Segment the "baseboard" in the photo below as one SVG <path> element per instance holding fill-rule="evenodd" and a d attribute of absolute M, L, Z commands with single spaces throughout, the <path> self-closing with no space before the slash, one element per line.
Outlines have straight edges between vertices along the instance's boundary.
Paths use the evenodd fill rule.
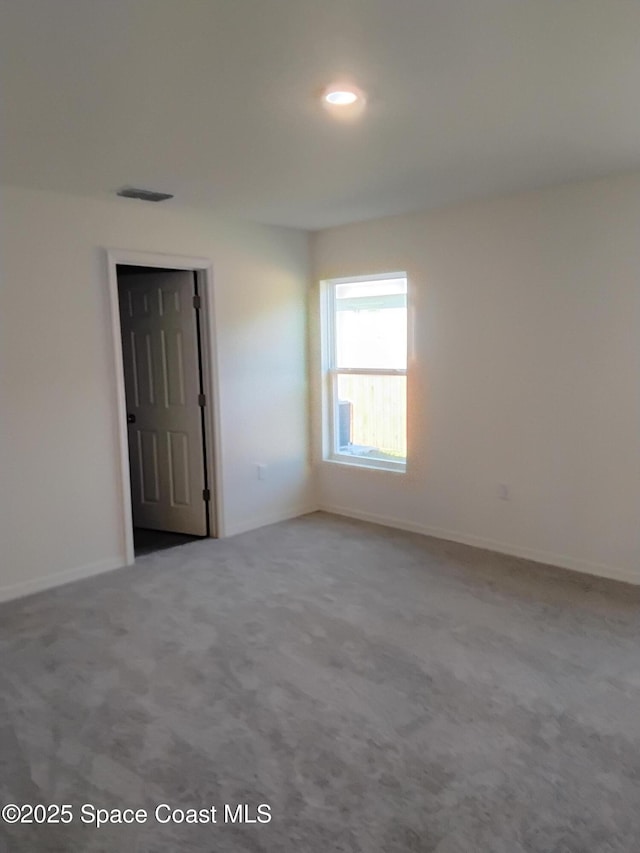
<path fill-rule="evenodd" d="M 125 563 L 121 558 L 111 558 L 76 568 L 62 571 L 51 575 L 32 579 L 6 586 L 0 586 L 0 603 L 24 597 L 42 591 L 124 567 Z M 254 518 L 230 527 L 226 532 L 225 536 L 233 536 L 254 529 L 283 521 L 319 510 L 316 504 L 292 507 L 280 512 Z"/>
<path fill-rule="evenodd" d="M 280 512 L 253 518 L 231 527 L 226 535 L 231 536 L 321 510 L 330 513 L 463 544 L 607 579 L 640 585 L 640 575 L 618 567 L 593 563 L 563 555 L 514 545 L 446 529 L 406 521 L 402 519 L 365 512 L 338 505 L 319 505 L 314 504 L 289 508 Z M 115 570 L 124 566 L 121 558 L 111 558 L 83 566 L 11 585 L 0 587 L 0 603 L 20 598 L 78 580 Z"/>
<path fill-rule="evenodd" d="M 317 504 L 289 508 L 276 513 L 255 517 L 246 520 L 234 525 L 227 526 L 225 533 L 225 537 L 233 536 L 266 526 L 318 511 L 319 508 Z"/>
<path fill-rule="evenodd" d="M 120 558 L 110 558 L 80 567 L 56 573 L 51 575 L 23 581 L 16 584 L 0 587 L 0 603 L 23 597 L 75 581 L 90 577 L 120 568 L 124 565 Z"/>
<path fill-rule="evenodd" d="M 437 538 L 488 550 L 602 578 L 614 580 L 636 585 L 640 585 L 640 574 L 622 568 L 590 562 L 567 556 L 511 544 L 437 527 L 409 522 L 401 519 L 353 510 L 347 507 L 327 504 L 318 507 L 322 511 Z"/>

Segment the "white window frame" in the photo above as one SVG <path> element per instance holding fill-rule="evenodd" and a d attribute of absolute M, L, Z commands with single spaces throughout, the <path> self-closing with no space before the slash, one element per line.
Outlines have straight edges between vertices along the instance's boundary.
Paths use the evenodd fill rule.
<path fill-rule="evenodd" d="M 337 379 L 342 375 L 407 376 L 407 369 L 373 368 L 337 368 L 336 328 L 336 289 L 338 285 L 399 279 L 407 280 L 407 326 L 408 320 L 409 283 L 407 272 L 396 272 L 328 279 L 320 282 L 321 310 L 322 416 L 322 458 L 325 462 L 359 468 L 382 470 L 403 474 L 407 468 L 407 459 L 402 461 L 382 460 L 360 457 L 346 453 L 340 453 L 338 449 L 337 437 L 339 433 L 337 398 Z M 407 335 L 407 347 L 409 350 L 409 340 Z M 407 362 L 410 355 L 407 350 Z"/>

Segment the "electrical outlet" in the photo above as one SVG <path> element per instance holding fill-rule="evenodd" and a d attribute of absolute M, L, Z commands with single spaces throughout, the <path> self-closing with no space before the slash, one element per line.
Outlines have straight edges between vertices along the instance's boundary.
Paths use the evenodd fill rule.
<path fill-rule="evenodd" d="M 510 487 L 506 484 L 502 483 L 498 484 L 496 494 L 498 498 L 505 501 L 510 500 Z"/>
<path fill-rule="evenodd" d="M 262 481 L 267 479 L 267 465 L 260 463 L 256 463 L 256 467 L 257 479 Z"/>

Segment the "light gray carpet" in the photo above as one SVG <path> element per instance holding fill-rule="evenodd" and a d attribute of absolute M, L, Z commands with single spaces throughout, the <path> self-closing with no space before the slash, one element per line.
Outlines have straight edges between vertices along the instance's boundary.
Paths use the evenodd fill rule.
<path fill-rule="evenodd" d="M 294 853 L 435 851 L 442 853 L 634 853 L 640 850 L 640 592 L 633 588 L 587 578 L 482 551 L 321 514 L 316 514 L 218 542 L 202 541 L 142 558 L 136 566 L 0 607 L 0 801 L 75 804 L 76 820 L 66 827 L 0 827 L 0 850 L 14 852 L 188 853 L 194 851 Z M 84 802 L 105 807 L 205 807 L 227 803 L 270 804 L 273 818 L 269 825 L 157 825 L 92 828 L 79 823 L 79 808 Z"/>

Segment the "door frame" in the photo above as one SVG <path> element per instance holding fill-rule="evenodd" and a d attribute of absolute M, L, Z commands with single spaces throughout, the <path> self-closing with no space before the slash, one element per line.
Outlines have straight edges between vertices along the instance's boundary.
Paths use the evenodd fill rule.
<path fill-rule="evenodd" d="M 126 566 L 135 562 L 127 422 L 127 415 L 117 273 L 117 265 L 124 265 L 195 271 L 201 303 L 201 354 L 204 390 L 207 402 L 204 409 L 205 437 L 207 452 L 207 478 L 212 487 L 212 499 L 208 505 L 211 538 L 222 538 L 225 534 L 222 483 L 222 465 L 220 415 L 219 379 L 216 325 L 216 315 L 214 309 L 214 273 L 210 259 L 130 250 L 106 249 L 109 287 L 115 375 L 117 427 L 123 547 Z"/>

